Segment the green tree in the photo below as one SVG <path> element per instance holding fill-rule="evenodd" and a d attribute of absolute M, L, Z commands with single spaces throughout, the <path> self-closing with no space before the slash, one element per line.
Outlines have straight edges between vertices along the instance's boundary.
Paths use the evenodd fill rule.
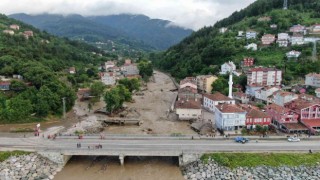
<path fill-rule="evenodd" d="M 92 95 L 97 97 L 99 100 L 100 98 L 103 93 L 105 89 L 105 85 L 100 81 L 98 81 L 93 83 L 92 82 L 91 88 L 90 86 L 91 92 Z"/>
<path fill-rule="evenodd" d="M 20 92 L 26 90 L 27 88 L 27 86 L 24 82 L 20 81 L 15 80 L 11 81 L 10 89 L 16 92 Z"/>
<path fill-rule="evenodd" d="M 131 79 L 125 78 L 120 80 L 119 79 L 119 84 L 123 85 L 131 92 L 135 91 L 134 90 L 138 91 L 140 88 L 140 83 L 138 79 L 135 78 Z"/>
<path fill-rule="evenodd" d="M 212 92 L 224 92 L 227 87 L 228 89 L 228 84 L 227 80 L 222 77 L 219 77 L 217 80 L 212 83 Z"/>
<path fill-rule="evenodd" d="M 146 79 L 151 76 L 153 75 L 153 66 L 151 62 L 149 61 L 143 60 L 141 61 L 140 61 L 138 65 L 139 73 L 144 79 Z"/>
<path fill-rule="evenodd" d="M 106 109 L 111 115 L 113 112 L 113 111 L 121 107 L 122 107 L 121 100 L 121 99 L 120 95 L 119 95 L 117 90 L 114 88 L 110 90 L 109 90 L 105 93 L 104 100 L 106 104 Z"/>

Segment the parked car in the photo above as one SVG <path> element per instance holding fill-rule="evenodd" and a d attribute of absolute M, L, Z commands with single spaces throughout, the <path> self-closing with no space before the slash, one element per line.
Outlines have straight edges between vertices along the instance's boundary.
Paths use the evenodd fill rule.
<path fill-rule="evenodd" d="M 244 137 L 236 137 L 235 140 L 235 142 L 239 143 L 243 143 L 243 144 L 249 141 L 249 139 Z"/>
<path fill-rule="evenodd" d="M 288 140 L 290 142 L 300 142 L 300 139 L 296 137 L 289 137 Z"/>

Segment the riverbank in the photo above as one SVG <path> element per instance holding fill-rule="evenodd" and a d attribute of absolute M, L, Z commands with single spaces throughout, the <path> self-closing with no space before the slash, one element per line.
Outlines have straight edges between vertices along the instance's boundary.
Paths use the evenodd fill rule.
<path fill-rule="evenodd" d="M 204 155 L 202 158 L 186 166 L 181 169 L 185 179 L 190 180 L 222 179 L 227 179 L 231 180 L 236 179 L 271 179 L 275 180 L 290 179 L 320 179 L 320 153 L 314 154 L 280 154 L 248 153 L 218 153 L 216 154 Z"/>
<path fill-rule="evenodd" d="M 3 160 L 0 164 L 0 179 L 17 179 L 24 180 L 41 179 L 46 180 L 53 179 L 57 172 L 61 171 L 62 167 L 39 155 L 34 153 L 18 152 L 1 152 L 0 155 Z"/>

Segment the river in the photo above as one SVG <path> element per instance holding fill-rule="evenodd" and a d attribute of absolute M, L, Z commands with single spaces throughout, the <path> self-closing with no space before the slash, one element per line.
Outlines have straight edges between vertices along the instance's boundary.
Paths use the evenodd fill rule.
<path fill-rule="evenodd" d="M 184 179 L 178 166 L 178 158 L 166 157 L 126 157 L 125 162 L 123 166 L 120 165 L 118 157 L 105 157 L 101 156 L 97 157 L 83 156 L 73 156 L 63 170 L 55 176 L 54 180 L 110 180 L 182 180 Z"/>

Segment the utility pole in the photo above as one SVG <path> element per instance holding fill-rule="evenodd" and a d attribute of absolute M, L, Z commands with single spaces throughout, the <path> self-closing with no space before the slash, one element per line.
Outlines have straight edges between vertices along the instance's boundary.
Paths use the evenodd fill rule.
<path fill-rule="evenodd" d="M 288 9 L 288 0 L 284 0 L 283 9 L 286 10 Z"/>
<path fill-rule="evenodd" d="M 318 60 L 317 59 L 317 41 L 315 40 L 313 44 L 313 49 L 312 56 L 314 61 Z"/>
<path fill-rule="evenodd" d="M 66 113 L 66 108 L 65 97 L 62 98 L 63 106 L 63 119 L 65 119 Z"/>

